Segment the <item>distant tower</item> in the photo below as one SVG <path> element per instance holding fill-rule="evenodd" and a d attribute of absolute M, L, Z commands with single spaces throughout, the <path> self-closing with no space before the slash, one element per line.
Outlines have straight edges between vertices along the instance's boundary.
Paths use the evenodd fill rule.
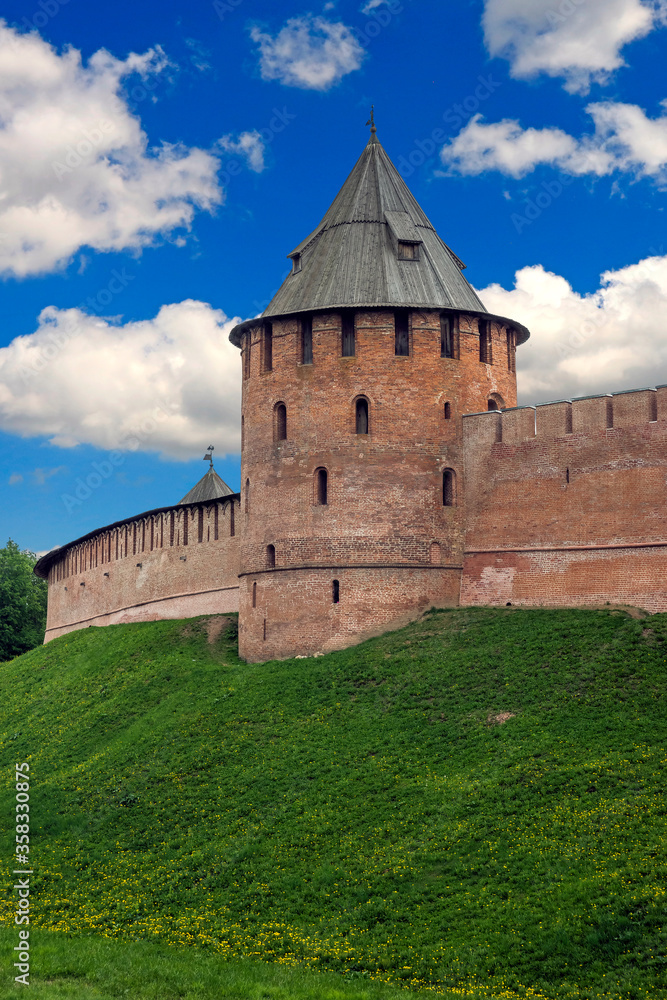
<path fill-rule="evenodd" d="M 373 122 L 369 143 L 319 226 L 290 255 L 293 269 L 261 317 L 235 326 L 229 339 L 241 349 L 243 374 L 241 519 L 240 654 L 250 662 L 343 647 L 415 617 L 428 607 L 458 605 L 464 539 L 462 414 L 516 405 L 515 347 L 530 335 L 520 324 L 489 314 L 461 273 L 464 265 L 440 238 L 379 143 Z M 497 251 L 489 235 L 488 250 Z"/>

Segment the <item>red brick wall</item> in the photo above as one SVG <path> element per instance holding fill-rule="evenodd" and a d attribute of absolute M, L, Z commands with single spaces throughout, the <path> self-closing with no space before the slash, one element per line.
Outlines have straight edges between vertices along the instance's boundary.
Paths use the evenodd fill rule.
<path fill-rule="evenodd" d="M 516 409 L 505 413 L 464 417 L 466 532 L 461 604 L 516 604 L 573 606 L 605 602 L 633 604 L 654 611 L 667 611 L 667 388 L 662 387 Z"/>
<path fill-rule="evenodd" d="M 238 610 L 239 539 L 238 534 L 239 514 L 238 501 L 224 502 L 173 508 L 175 535 L 171 537 L 171 511 L 139 518 L 112 529 L 103 529 L 90 539 L 66 548 L 49 570 L 49 591 L 46 641 L 72 630 L 89 626 L 184 617 Z M 235 517 L 235 536 L 230 535 L 232 503 Z M 185 521 L 187 517 L 187 545 L 185 541 Z M 215 539 L 216 506 L 218 535 Z"/>
<path fill-rule="evenodd" d="M 355 357 L 341 357 L 341 316 L 336 311 L 313 316 L 313 365 L 302 365 L 298 319 L 273 321 L 272 371 L 265 370 L 261 323 L 245 334 L 243 395 L 242 516 L 240 625 L 240 655 L 254 661 L 346 645 L 436 603 L 457 603 L 463 539 L 462 464 L 461 439 L 462 413 L 486 409 L 492 393 L 498 394 L 507 406 L 516 404 L 516 377 L 508 362 L 507 330 L 498 323 L 492 322 L 493 364 L 480 363 L 477 318 L 460 316 L 460 359 L 440 358 L 440 320 L 438 311 L 412 311 L 410 356 L 395 356 L 393 312 L 368 310 L 357 312 Z M 371 405 L 369 435 L 356 435 L 354 401 L 363 394 Z M 457 506 L 442 506 L 442 471 L 448 467 L 457 473 Z M 322 466 L 328 472 L 328 503 L 324 507 L 316 503 L 315 472 Z M 276 443 L 274 412 L 278 402 L 287 408 L 287 439 Z M 331 582 L 335 578 L 341 582 L 341 604 L 332 607 Z M 275 546 L 276 569 L 266 573 L 268 545 Z M 252 613 L 252 586 L 256 582 L 262 604 Z M 250 484 L 248 513 L 244 515 L 246 479 Z M 445 420 L 445 401 L 451 404 L 451 419 Z M 431 569 L 432 557 L 445 569 Z"/>

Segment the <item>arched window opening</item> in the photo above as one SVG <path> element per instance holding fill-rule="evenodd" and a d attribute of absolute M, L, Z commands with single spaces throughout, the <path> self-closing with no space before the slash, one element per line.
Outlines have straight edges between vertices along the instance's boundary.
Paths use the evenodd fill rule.
<path fill-rule="evenodd" d="M 263 326 L 263 371 L 268 372 L 272 371 L 272 352 L 273 330 L 272 323 L 266 321 Z"/>
<path fill-rule="evenodd" d="M 269 570 L 275 567 L 275 545 L 269 544 L 266 548 L 266 565 Z"/>
<path fill-rule="evenodd" d="M 409 310 L 398 310 L 394 313 L 395 333 L 395 356 L 409 356 L 409 344 L 410 340 L 409 333 Z"/>
<path fill-rule="evenodd" d="M 431 564 L 436 565 L 441 565 L 441 545 L 437 542 L 432 542 L 430 548 L 430 560 Z"/>
<path fill-rule="evenodd" d="M 326 468 L 320 468 L 316 470 L 316 503 L 320 505 L 328 505 L 328 474 Z"/>
<path fill-rule="evenodd" d="M 479 357 L 481 363 L 492 364 L 491 329 L 489 321 L 479 319 Z"/>
<path fill-rule="evenodd" d="M 257 603 L 257 583 L 253 581 L 252 590 L 252 607 L 256 609 Z"/>
<path fill-rule="evenodd" d="M 444 405 L 444 417 L 447 421 L 451 419 L 451 404 L 448 400 Z"/>
<path fill-rule="evenodd" d="M 488 411 L 501 410 L 505 408 L 505 402 L 502 396 L 498 393 L 492 393 L 488 400 L 487 407 Z"/>
<path fill-rule="evenodd" d="M 368 401 L 365 397 L 361 397 L 356 400 L 355 413 L 355 422 L 356 434 L 369 434 L 369 410 Z"/>
<path fill-rule="evenodd" d="M 340 586 L 338 580 L 333 580 L 332 585 L 332 603 L 339 603 L 340 599 Z"/>
<path fill-rule="evenodd" d="M 277 403 L 275 409 L 275 441 L 282 441 L 287 439 L 287 418 L 286 407 L 284 403 Z"/>
<path fill-rule="evenodd" d="M 301 318 L 301 364 L 313 364 L 312 320 L 311 316 Z"/>
<path fill-rule="evenodd" d="M 350 357 L 355 355 L 355 313 L 343 313 L 341 317 L 341 352 L 343 357 Z"/>
<path fill-rule="evenodd" d="M 613 404 L 610 400 L 606 404 L 606 428 L 613 428 Z"/>
<path fill-rule="evenodd" d="M 443 474 L 442 488 L 443 494 L 443 506 L 447 506 L 450 507 L 455 505 L 455 472 L 451 469 L 444 469 Z"/>
<path fill-rule="evenodd" d="M 250 481 L 247 477 L 245 484 L 245 513 L 247 514 L 249 513 L 250 493 Z"/>
<path fill-rule="evenodd" d="M 488 403 L 487 407 L 488 411 L 494 411 L 499 409 L 497 402 L 493 399 L 491 397 L 488 401 Z"/>

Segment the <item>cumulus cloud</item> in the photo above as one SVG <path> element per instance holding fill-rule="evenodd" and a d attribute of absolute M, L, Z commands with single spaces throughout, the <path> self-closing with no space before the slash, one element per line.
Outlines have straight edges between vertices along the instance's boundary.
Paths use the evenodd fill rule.
<path fill-rule="evenodd" d="M 260 67 L 262 78 L 266 80 L 278 80 L 285 85 L 324 91 L 339 83 L 344 76 L 360 68 L 365 54 L 363 49 L 350 28 L 340 22 L 333 22 L 324 17 L 310 14 L 289 19 L 276 36 L 272 36 L 256 26 L 251 29 L 251 38 L 260 45 Z"/>
<path fill-rule="evenodd" d="M 529 0 L 485 0 L 483 27 L 486 46 L 491 55 L 509 60 L 511 75 L 517 78 L 528 78 L 541 73 L 565 79 L 565 88 L 571 92 L 587 93 L 592 82 L 605 82 L 613 71 L 625 64 L 620 52 L 625 45 L 648 34 L 653 28 L 664 21 L 665 7 L 664 0 Z"/>
<path fill-rule="evenodd" d="M 205 303 L 188 300 L 162 307 L 154 318 L 122 324 L 87 314 L 76 308 L 62 310 L 49 305 L 40 315 L 37 329 L 0 349 L 0 429 L 25 437 L 46 436 L 52 444 L 66 448 L 87 443 L 99 448 L 157 452 L 173 458 L 188 458 L 200 451 L 203 440 L 214 440 L 220 454 L 239 451 L 240 367 L 239 351 L 228 342 L 227 334 L 236 321 Z"/>
<path fill-rule="evenodd" d="M 361 7 L 361 12 L 365 14 L 369 14 L 375 9 L 385 3 L 389 3 L 391 0 L 369 0 Z"/>
<path fill-rule="evenodd" d="M 257 130 L 242 132 L 236 141 L 231 134 L 221 137 L 218 141 L 217 145 L 226 152 L 231 152 L 245 157 L 250 168 L 257 173 L 262 172 L 265 167 L 264 155 L 265 151 L 265 144 L 260 134 Z"/>
<path fill-rule="evenodd" d="M 0 176 L 3 184 L 0 205 L 0 273 L 22 276 L 49 271 L 67 262 L 80 247 L 87 246 L 99 251 L 133 250 L 153 243 L 157 236 L 188 228 L 197 209 L 209 210 L 223 199 L 216 175 L 220 161 L 209 151 L 165 142 L 151 149 L 137 117 L 130 112 L 123 86 L 130 76 L 138 74 L 140 93 L 146 98 L 169 63 L 160 47 L 120 60 L 100 49 L 84 65 L 80 52 L 70 47 L 60 54 L 36 33 L 20 34 L 0 20 Z"/>
<path fill-rule="evenodd" d="M 9 478 L 8 482 L 10 486 L 18 485 L 22 483 L 24 478 L 23 475 L 16 473 L 12 473 Z"/>
<path fill-rule="evenodd" d="M 598 291 L 583 295 L 576 293 L 565 278 L 547 271 L 540 265 L 525 267 L 516 273 L 514 288 L 507 290 L 494 283 L 478 293 L 490 312 L 515 319 L 530 328 L 532 338 L 517 351 L 518 384 L 522 404 L 649 386 L 667 383 L 667 339 L 664 334 L 664 317 L 667 313 L 667 257 L 661 253 L 621 269 L 603 273 Z"/>
<path fill-rule="evenodd" d="M 517 120 L 505 119 L 496 123 L 484 123 L 481 115 L 475 115 L 454 139 L 441 149 L 441 161 L 454 172 L 477 175 L 490 169 L 516 177 L 524 176 L 540 164 L 548 164 L 572 175 L 606 175 L 616 172 L 629 172 L 638 177 L 649 176 L 663 183 L 667 177 L 667 113 L 651 120 L 639 106 L 612 102 L 600 102 L 589 104 L 586 110 L 593 120 L 595 131 L 578 139 L 557 128 L 523 129 Z"/>

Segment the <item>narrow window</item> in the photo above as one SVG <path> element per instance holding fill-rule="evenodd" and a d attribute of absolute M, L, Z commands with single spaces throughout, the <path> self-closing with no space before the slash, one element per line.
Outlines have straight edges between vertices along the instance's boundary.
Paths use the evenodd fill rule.
<path fill-rule="evenodd" d="M 406 310 L 400 310 L 395 312 L 394 316 L 395 328 L 395 356 L 409 356 L 409 312 Z"/>
<path fill-rule="evenodd" d="M 566 468 L 566 483 L 568 483 L 569 485 L 570 479 L 570 473 L 569 468 Z"/>
<path fill-rule="evenodd" d="M 613 404 L 610 400 L 606 404 L 606 428 L 613 428 Z"/>
<path fill-rule="evenodd" d="M 356 400 L 356 434 L 368 434 L 369 430 L 369 417 L 368 400 L 362 397 Z"/>
<path fill-rule="evenodd" d="M 230 537 L 235 537 L 235 505 L 234 501 L 231 501 L 230 506 Z"/>
<path fill-rule="evenodd" d="M 275 567 L 275 546 L 271 544 L 266 547 L 266 566 L 270 569 Z"/>
<path fill-rule="evenodd" d="M 184 509 L 183 524 L 183 545 L 186 546 L 188 545 L 189 537 L 189 520 L 190 512 L 187 508 L 185 511 Z"/>
<path fill-rule="evenodd" d="M 516 370 L 516 331 L 511 328 L 507 330 L 507 344 L 508 366 L 508 370 L 514 373 Z"/>
<path fill-rule="evenodd" d="M 323 468 L 316 469 L 316 502 L 320 505 L 328 505 L 328 475 L 327 470 Z"/>
<path fill-rule="evenodd" d="M 256 609 L 257 601 L 257 583 L 253 581 L 252 590 L 252 607 Z"/>
<path fill-rule="evenodd" d="M 295 254 L 292 258 L 292 273 L 295 274 L 301 271 L 301 254 Z"/>
<path fill-rule="evenodd" d="M 137 555 L 137 526 L 136 521 L 133 525 L 133 555 Z"/>
<path fill-rule="evenodd" d="M 219 540 L 219 504 L 216 503 L 214 510 L 214 540 Z"/>
<path fill-rule="evenodd" d="M 451 418 L 451 403 L 449 402 L 445 402 L 444 407 L 444 416 L 446 420 L 452 419 Z"/>
<path fill-rule="evenodd" d="M 175 522 L 175 514 L 173 510 L 170 515 L 170 546 L 174 546 Z"/>
<path fill-rule="evenodd" d="M 491 339 L 490 323 L 488 321 L 479 319 L 479 323 L 480 361 L 487 364 L 492 364 Z"/>
<path fill-rule="evenodd" d="M 565 430 L 567 434 L 572 433 L 573 429 L 572 414 L 572 409 L 571 405 L 568 405 L 565 416 Z"/>
<path fill-rule="evenodd" d="M 452 325 L 450 317 L 442 314 L 440 318 L 441 336 L 441 357 L 446 358 L 453 358 L 453 346 Z"/>
<path fill-rule="evenodd" d="M 332 603 L 339 603 L 340 597 L 340 586 L 338 580 L 333 580 L 332 585 Z"/>
<path fill-rule="evenodd" d="M 419 259 L 419 244 L 402 241 L 398 241 L 398 260 L 406 260 L 415 261 Z"/>
<path fill-rule="evenodd" d="M 450 507 L 455 505 L 455 475 L 453 470 L 449 469 L 445 469 L 443 472 L 443 505 Z"/>
<path fill-rule="evenodd" d="M 198 509 L 198 542 L 202 543 L 203 539 L 204 519 L 204 515 L 203 506 Z"/>
<path fill-rule="evenodd" d="M 264 618 L 263 621 L 263 641 L 266 641 L 267 631 L 266 622 L 266 618 Z"/>
<path fill-rule="evenodd" d="M 272 323 L 266 322 L 263 327 L 263 345 L 264 349 L 263 366 L 264 373 L 272 371 L 273 364 L 272 361 L 272 353 L 273 331 Z"/>
<path fill-rule="evenodd" d="M 250 490 L 250 481 L 248 477 L 245 484 L 245 513 L 248 514 L 249 512 Z"/>
<path fill-rule="evenodd" d="M 656 394 L 653 390 L 649 398 L 649 422 L 657 421 L 657 401 Z"/>
<path fill-rule="evenodd" d="M 341 348 L 343 357 L 350 357 L 355 355 L 355 315 L 352 313 L 343 313 L 341 319 Z"/>
<path fill-rule="evenodd" d="M 430 560 L 431 564 L 436 565 L 441 565 L 441 545 L 437 542 L 432 542 L 430 548 Z"/>
<path fill-rule="evenodd" d="M 243 450 L 244 446 L 244 417 L 242 414 L 241 435 L 241 450 Z"/>
<path fill-rule="evenodd" d="M 251 339 L 252 335 L 250 330 L 245 335 L 244 341 L 243 362 L 243 368 L 244 378 L 246 379 L 250 377 L 251 351 Z"/>
<path fill-rule="evenodd" d="M 279 441 L 286 440 L 287 436 L 287 425 L 286 406 L 282 403 L 277 403 L 275 410 L 275 441 Z"/>
<path fill-rule="evenodd" d="M 303 317 L 301 320 L 301 354 L 302 364 L 313 364 L 313 359 L 312 323 L 312 317 Z"/>

